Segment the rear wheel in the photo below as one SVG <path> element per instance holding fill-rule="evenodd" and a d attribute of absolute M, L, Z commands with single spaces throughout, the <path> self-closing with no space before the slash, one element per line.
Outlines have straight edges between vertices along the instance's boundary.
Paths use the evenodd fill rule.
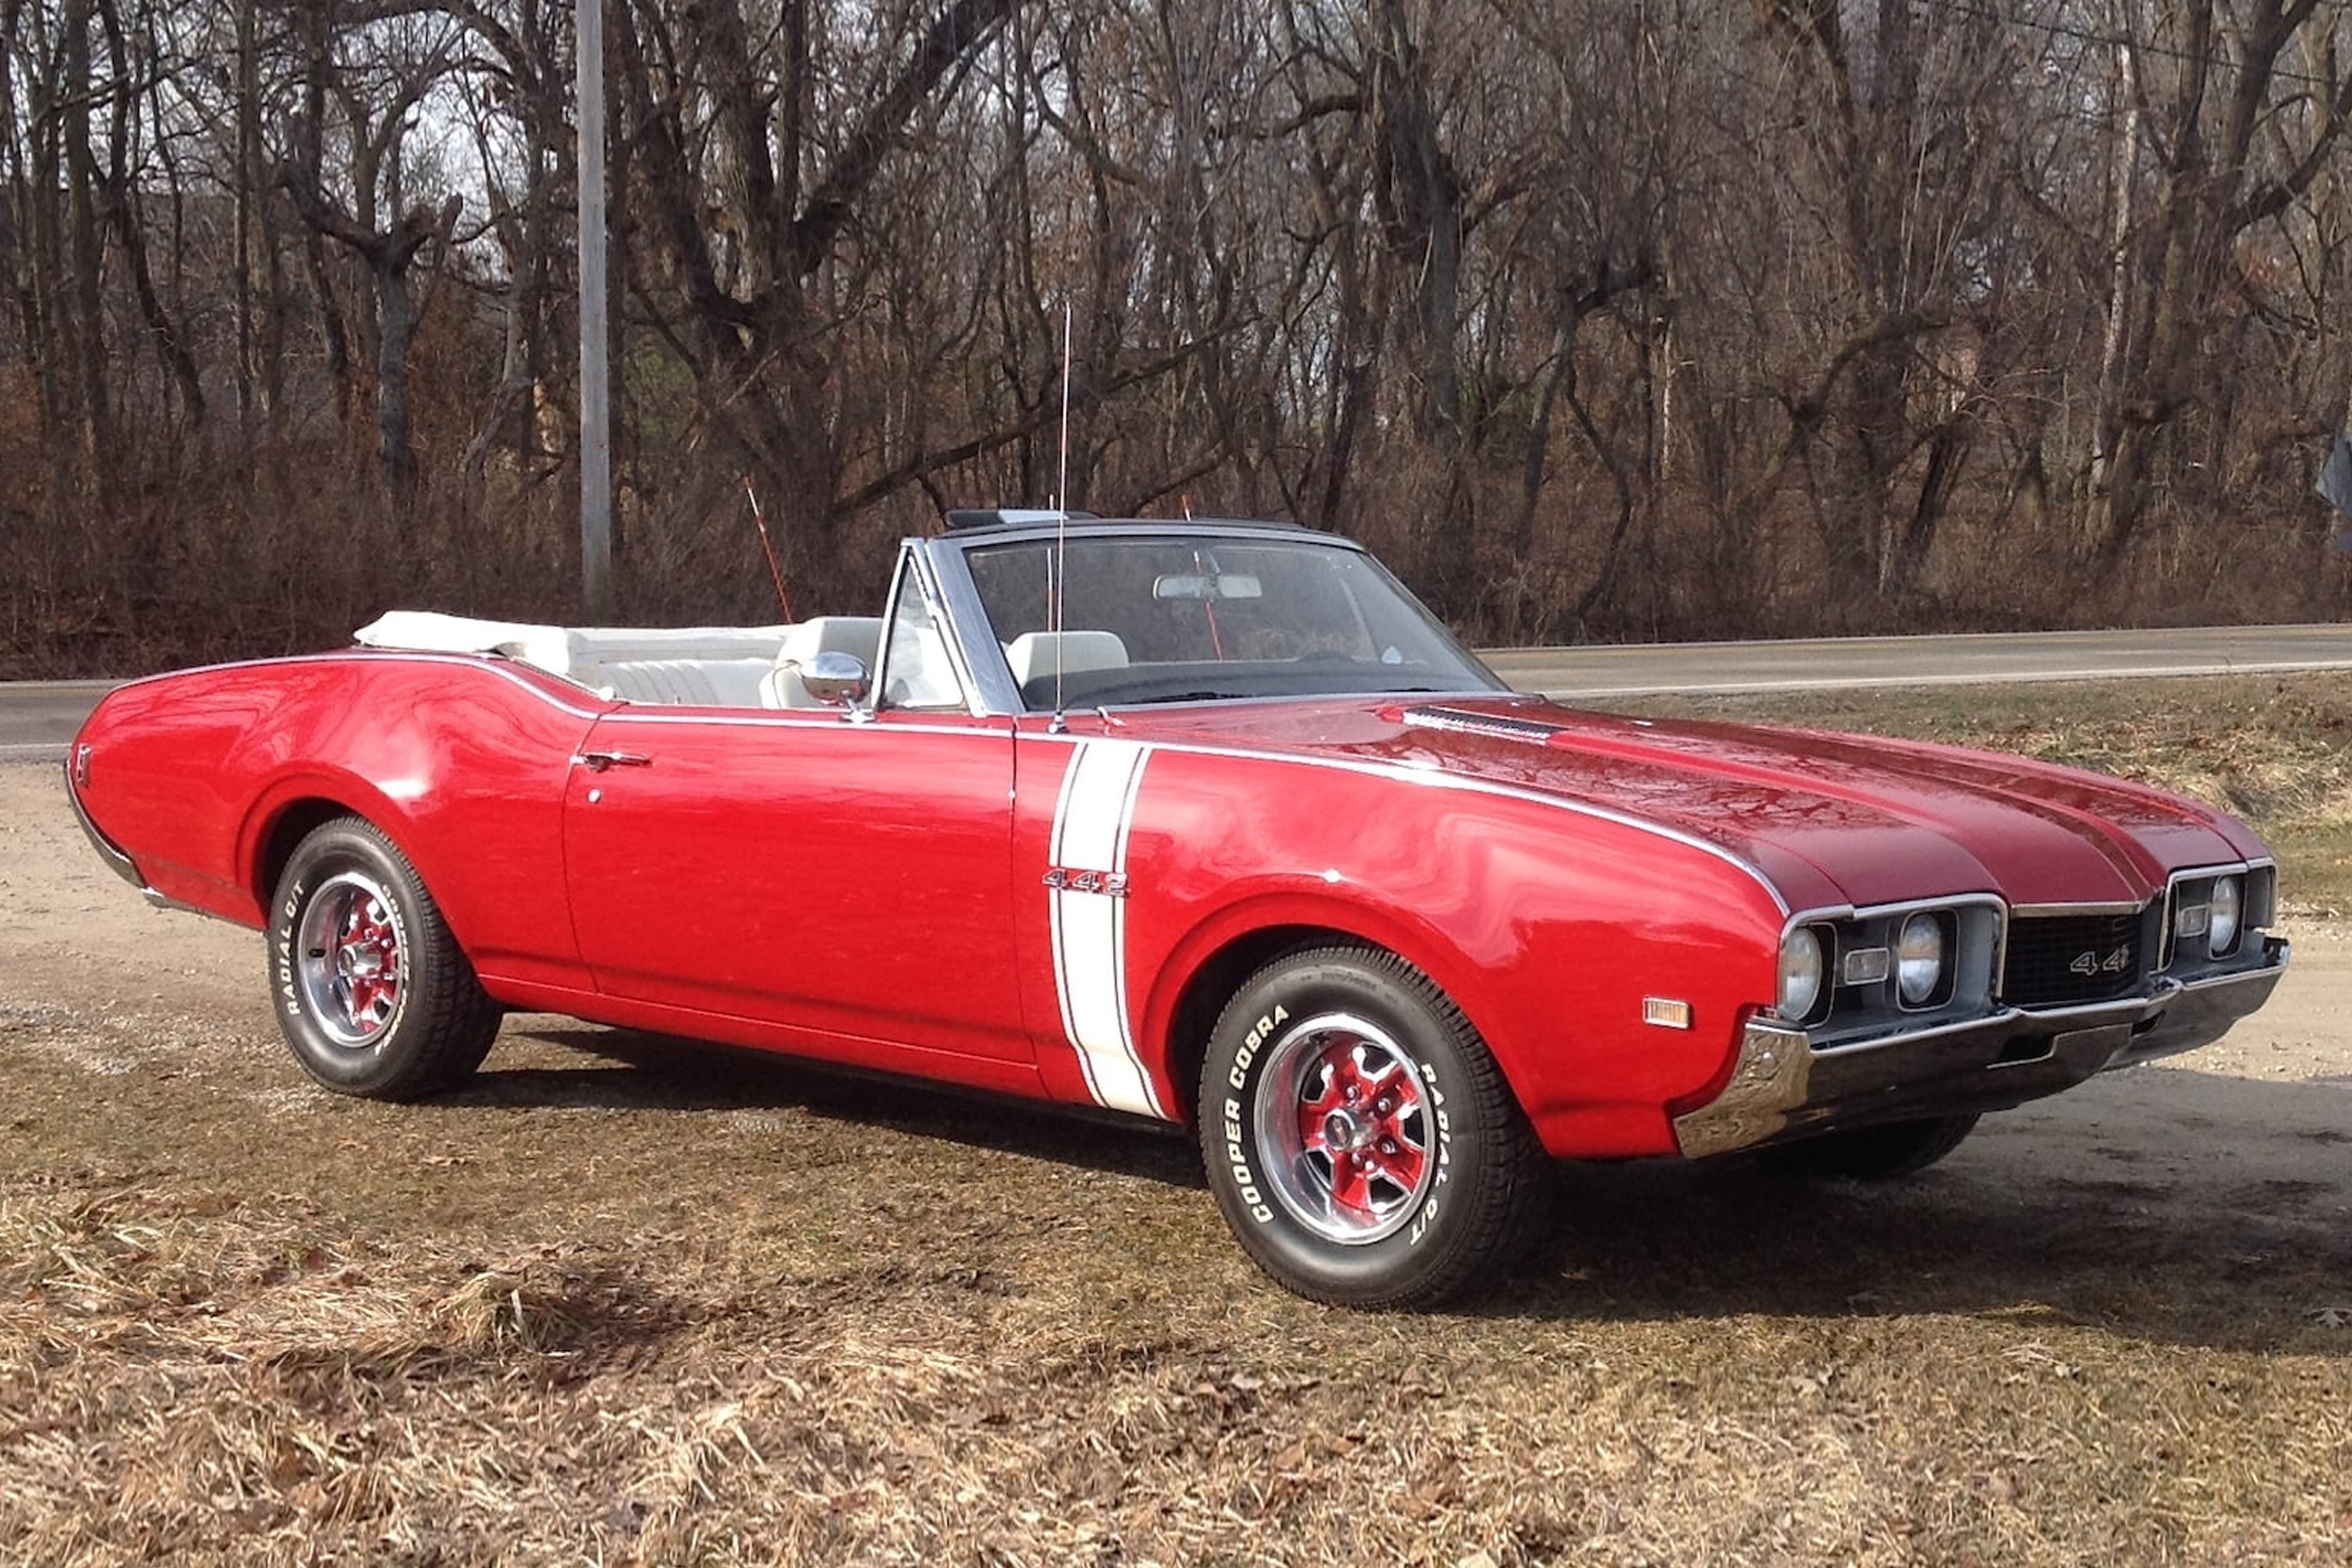
<path fill-rule="evenodd" d="M 1794 1174 L 1867 1180 L 1894 1180 L 1920 1172 L 1953 1152 L 1972 1131 L 1979 1117 L 1972 1114 L 1878 1125 L 1831 1133 L 1766 1149 L 1758 1157 L 1771 1165 Z"/>
<path fill-rule="evenodd" d="M 297 1061 L 321 1084 L 341 1093 L 387 1100 L 415 1099 L 453 1085 L 471 1074 L 485 1057 L 500 1024 L 501 1009 L 487 997 L 414 867 L 379 830 L 357 816 L 320 825 L 298 843 L 278 882 L 271 910 L 269 958 L 278 1021 Z"/>
<path fill-rule="evenodd" d="M 1466 1018 L 1431 981 L 1391 956 L 1373 949 L 1337 947 L 1290 954 L 1261 970 L 1235 995 L 1213 1030 L 1198 1107 L 1205 1164 L 1222 1212 L 1251 1258 L 1282 1285 L 1313 1300 L 1360 1307 L 1428 1306 L 1490 1277 L 1529 1237 L 1549 1164 L 1492 1057 Z"/>

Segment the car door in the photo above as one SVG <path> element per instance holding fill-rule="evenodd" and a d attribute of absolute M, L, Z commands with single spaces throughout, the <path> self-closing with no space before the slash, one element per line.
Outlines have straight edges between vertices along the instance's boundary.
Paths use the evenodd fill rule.
<path fill-rule="evenodd" d="M 1009 879 L 1013 745 L 1010 719 L 974 717 L 950 667 L 921 668 L 903 621 L 923 620 L 919 598 L 893 625 L 880 677 L 898 689 L 897 703 L 853 718 L 834 709 L 768 711 L 652 705 L 623 706 L 596 722 L 566 784 L 565 873 L 580 951 L 600 990 L 620 997 L 960 1055 L 1025 1060 L 1032 1056 L 1016 985 Z"/>

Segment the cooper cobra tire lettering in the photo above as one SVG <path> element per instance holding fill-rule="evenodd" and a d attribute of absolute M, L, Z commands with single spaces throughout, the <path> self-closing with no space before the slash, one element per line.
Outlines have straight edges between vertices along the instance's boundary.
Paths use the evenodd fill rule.
<path fill-rule="evenodd" d="M 1249 1166 L 1242 1139 L 1240 1101 L 1229 1098 L 1225 1102 L 1226 1118 L 1224 1124 L 1227 1155 L 1239 1196 L 1254 1221 L 1263 1224 L 1272 1221 L 1274 1212 L 1264 1202 Z"/>
<path fill-rule="evenodd" d="M 1290 1016 L 1286 1008 L 1278 1005 L 1270 1014 L 1261 1017 L 1246 1037 L 1236 1055 L 1234 1064 L 1228 1075 L 1229 1085 L 1238 1092 L 1245 1087 L 1248 1071 L 1265 1037 L 1279 1023 L 1287 1021 Z"/>
<path fill-rule="evenodd" d="M 1242 1138 L 1240 1101 L 1229 1099 L 1225 1102 L 1228 1156 L 1240 1197 L 1251 1219 L 1258 1224 L 1271 1223 L 1275 1213 L 1264 1200 L 1249 1165 Z M 1248 1069 L 1267 1036 L 1290 1016 L 1286 1007 L 1278 1005 L 1270 1013 L 1261 1017 L 1246 1037 L 1228 1076 L 1232 1087 L 1238 1091 L 1246 1086 Z"/>
<path fill-rule="evenodd" d="M 1249 1257 L 1283 1286 L 1319 1302 L 1363 1307 L 1418 1307 L 1438 1302 L 1493 1276 L 1530 1235 L 1550 1167 L 1507 1085 L 1470 1022 L 1430 979 L 1393 955 L 1369 947 L 1335 946 L 1298 950 L 1271 960 L 1236 991 L 1212 1031 L 1202 1066 L 1197 1120 L 1210 1186 L 1225 1218 Z"/>

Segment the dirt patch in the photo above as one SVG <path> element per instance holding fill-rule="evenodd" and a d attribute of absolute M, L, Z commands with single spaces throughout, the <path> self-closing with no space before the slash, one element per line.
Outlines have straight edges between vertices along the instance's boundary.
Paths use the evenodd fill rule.
<path fill-rule="evenodd" d="M 275 1036 L 253 934 L 144 908 L 81 845 L 48 769 L 0 768 L 0 1561 L 1198 1563 L 1936 1562 L 2342 1563 L 2352 1551 L 2352 960 L 2341 922 L 2296 919 L 2297 961 L 2271 1007 L 2217 1047 L 1998 1117 L 1930 1178 L 1892 1188 L 1794 1184 L 1740 1161 L 1569 1171 L 1536 1258 L 1474 1311 L 1400 1319 L 1324 1311 L 1266 1286 L 1228 1241 L 1185 1145 L 951 1097 L 863 1085 L 775 1060 L 541 1018 L 514 1019 L 474 1086 L 424 1106 L 358 1104 L 309 1087 Z"/>

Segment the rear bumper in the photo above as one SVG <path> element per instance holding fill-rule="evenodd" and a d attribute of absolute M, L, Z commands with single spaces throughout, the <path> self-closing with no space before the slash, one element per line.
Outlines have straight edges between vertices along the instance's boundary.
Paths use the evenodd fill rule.
<path fill-rule="evenodd" d="M 76 784 L 73 754 L 70 752 L 63 767 L 65 794 L 75 819 L 93 848 L 108 867 L 133 886 L 147 891 L 145 882 L 127 854 L 99 831 L 80 800 Z"/>
<path fill-rule="evenodd" d="M 1752 1020 L 1743 1031 L 1734 1069 L 1723 1090 L 1708 1103 L 1675 1118 L 1677 1143 L 1685 1156 L 1701 1157 L 1857 1126 L 2001 1109 L 2064 1090 L 2096 1074 L 2208 1044 L 2267 1000 L 2287 965 L 2288 945 L 2281 938 L 2265 937 L 2261 967 L 2192 982 L 2161 981 L 2150 995 L 2067 1009 L 2006 1010 L 1987 1017 L 1842 1047 L 1817 1048 L 1804 1030 L 1769 1020 Z"/>

